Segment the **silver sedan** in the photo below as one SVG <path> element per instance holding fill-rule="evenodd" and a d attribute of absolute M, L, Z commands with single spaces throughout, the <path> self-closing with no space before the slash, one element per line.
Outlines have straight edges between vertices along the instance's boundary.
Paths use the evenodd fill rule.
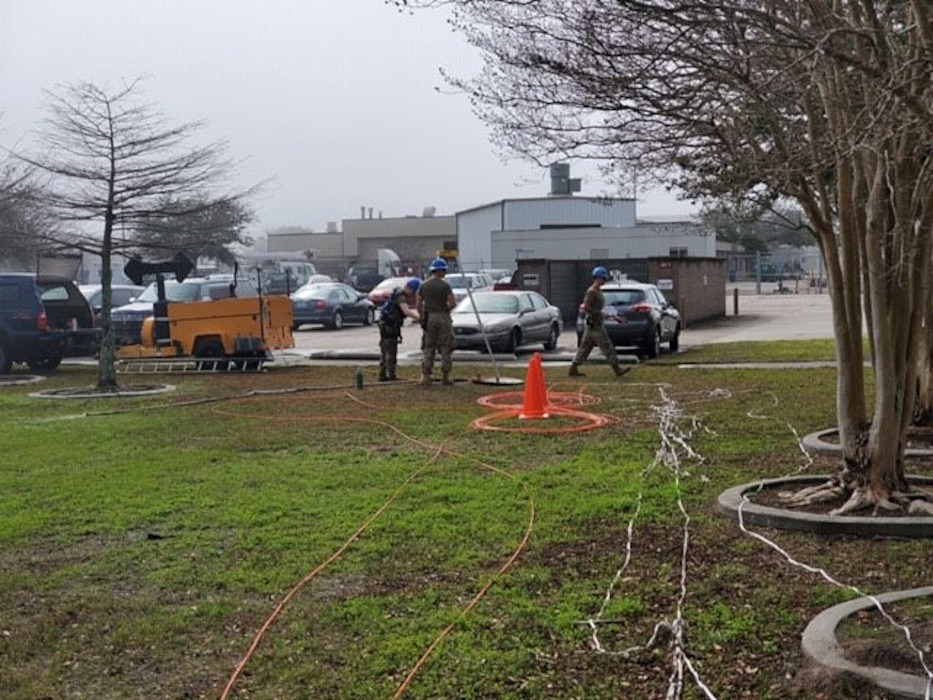
<path fill-rule="evenodd" d="M 555 349 L 563 327 L 560 310 L 536 292 L 521 290 L 477 292 L 459 302 L 452 312 L 454 336 L 457 349 L 473 349 L 483 351 L 490 349 L 494 352 L 514 352 L 519 346 L 542 342 L 546 351 Z"/>

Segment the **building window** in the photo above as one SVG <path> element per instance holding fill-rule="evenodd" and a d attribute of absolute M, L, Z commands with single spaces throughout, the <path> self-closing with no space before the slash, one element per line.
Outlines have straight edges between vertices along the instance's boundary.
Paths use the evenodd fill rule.
<path fill-rule="evenodd" d="M 674 247 L 669 249 L 669 257 L 688 257 L 688 251 L 687 247 Z"/>

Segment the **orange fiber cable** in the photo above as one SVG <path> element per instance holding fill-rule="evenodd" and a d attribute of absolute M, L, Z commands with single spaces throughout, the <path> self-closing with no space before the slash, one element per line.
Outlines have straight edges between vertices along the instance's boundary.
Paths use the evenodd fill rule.
<path fill-rule="evenodd" d="M 407 434 L 395 426 L 380 420 L 350 416 L 280 417 L 227 410 L 214 406 L 210 411 L 223 415 L 234 417 L 305 422 L 360 422 L 380 425 L 416 445 L 434 450 L 434 454 L 430 459 L 409 475 L 406 479 L 376 511 L 372 513 L 348 539 L 324 561 L 303 577 L 280 601 L 255 635 L 250 646 L 235 668 L 222 693 L 221 700 L 227 700 L 236 682 L 257 650 L 264 636 L 292 598 L 310 581 L 341 556 L 397 498 L 404 489 L 431 464 L 435 463 L 444 454 L 470 460 L 484 468 L 515 480 L 515 475 L 503 469 L 455 452 L 440 446 L 433 445 Z M 401 697 L 423 665 L 444 639 L 455 627 L 480 601 L 499 577 L 512 566 L 526 546 L 533 530 L 535 519 L 535 499 L 529 498 L 529 519 L 522 538 L 515 550 L 491 578 L 461 611 L 457 619 L 442 630 L 417 661 L 397 691 L 395 697 Z M 346 393 L 355 402 L 376 409 L 380 407 L 360 401 L 354 394 Z M 263 397 L 251 396 L 239 401 L 255 400 Z"/>

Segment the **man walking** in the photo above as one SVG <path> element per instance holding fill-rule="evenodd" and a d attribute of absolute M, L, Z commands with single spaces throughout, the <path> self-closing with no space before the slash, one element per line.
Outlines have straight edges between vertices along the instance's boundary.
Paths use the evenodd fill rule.
<path fill-rule="evenodd" d="M 430 276 L 420 287 L 418 291 L 417 312 L 420 318 L 423 330 L 422 351 L 422 371 L 420 384 L 428 387 L 431 383 L 431 376 L 437 352 L 441 353 L 442 385 L 452 385 L 453 381 L 450 377 L 454 344 L 452 324 L 450 313 L 456 302 L 452 289 L 444 278 L 447 271 L 447 263 L 443 258 L 437 257 L 429 264 Z"/>
<path fill-rule="evenodd" d="M 598 346 L 618 377 L 629 371 L 629 367 L 621 367 L 613 345 L 608 336 L 603 319 L 605 312 L 605 298 L 601 288 L 608 278 L 608 270 L 602 266 L 596 266 L 592 272 L 593 282 L 585 293 L 583 301 L 585 324 L 585 330 L 573 361 L 569 370 L 569 376 L 575 377 L 584 376 L 579 370 L 579 366 L 588 358 L 593 348 Z"/>
<path fill-rule="evenodd" d="M 420 285 L 420 280 L 412 278 L 406 282 L 403 287 L 394 289 L 392 293 L 382 306 L 380 310 L 379 326 L 380 336 L 380 351 L 379 382 L 398 380 L 396 375 L 398 346 L 401 339 L 401 330 L 406 317 L 419 321 L 419 317 L 413 306 L 416 301 L 416 294 Z"/>

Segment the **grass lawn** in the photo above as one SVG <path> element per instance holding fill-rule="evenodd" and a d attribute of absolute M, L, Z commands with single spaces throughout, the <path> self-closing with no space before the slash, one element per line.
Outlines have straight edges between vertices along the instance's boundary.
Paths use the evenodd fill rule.
<path fill-rule="evenodd" d="M 681 368 L 665 357 L 615 380 L 607 366 L 587 365 L 587 379 L 569 381 L 563 368 L 544 368 L 552 403 L 601 417 L 603 426 L 579 432 L 590 419 L 572 414 L 522 422 L 502 408 L 521 403 L 523 387 L 460 383 L 423 389 L 408 383 L 377 384 L 371 367 L 363 391 L 353 389 L 353 367 L 274 368 L 262 375 L 163 375 L 175 391 L 146 397 L 52 400 L 29 397 L 35 390 L 93 385 L 94 369 L 66 365 L 39 384 L 0 387 L 0 672 L 4 698 L 483 698 L 645 698 L 684 697 L 770 698 L 865 697 L 806 668 L 798 637 L 813 615 L 853 594 L 789 562 L 716 511 L 716 497 L 726 488 L 762 477 L 829 472 L 836 463 L 802 453 L 799 438 L 835 424 L 834 368 L 779 369 Z M 870 594 L 929 585 L 930 543 L 762 531 L 788 554 Z M 778 343 L 776 359 L 766 343 L 716 346 L 678 356 L 691 362 L 832 359 L 829 342 Z M 474 422 L 502 409 L 489 431 Z M 154 380 L 125 375 L 124 386 Z M 455 375 L 466 378 L 475 369 L 455 366 Z M 402 377 L 415 379 L 415 367 L 401 367 Z"/>

